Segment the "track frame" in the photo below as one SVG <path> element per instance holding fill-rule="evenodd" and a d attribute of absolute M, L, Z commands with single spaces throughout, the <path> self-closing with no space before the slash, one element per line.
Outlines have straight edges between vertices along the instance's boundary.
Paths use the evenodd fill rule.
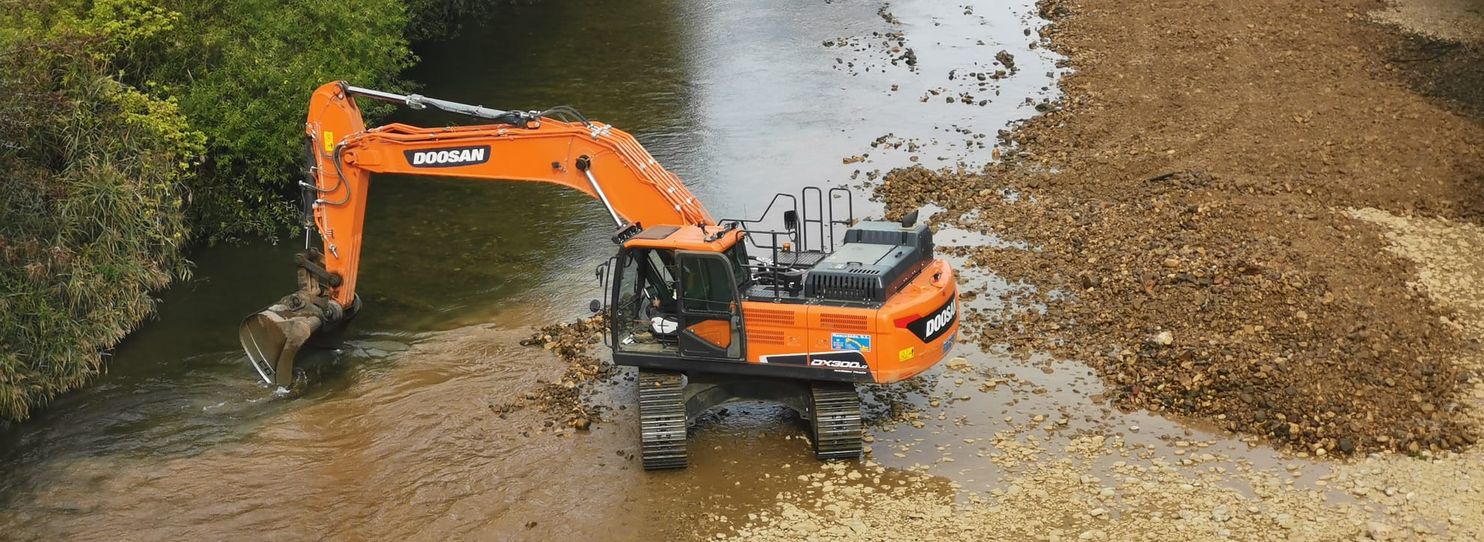
<path fill-rule="evenodd" d="M 855 460 L 860 458 L 863 450 L 860 397 L 854 383 L 755 377 L 727 374 L 669 371 L 640 368 L 639 375 L 640 442 L 645 470 L 675 469 L 688 467 L 686 447 L 687 428 L 707 411 L 730 403 L 759 401 L 782 405 L 792 410 L 809 423 L 812 446 L 816 457 L 822 460 Z"/>

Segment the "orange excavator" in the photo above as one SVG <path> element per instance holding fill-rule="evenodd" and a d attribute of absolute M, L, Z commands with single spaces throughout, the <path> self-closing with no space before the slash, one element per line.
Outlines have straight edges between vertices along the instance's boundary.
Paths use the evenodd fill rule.
<path fill-rule="evenodd" d="M 306 214 L 321 245 L 296 257 L 299 290 L 245 320 L 238 335 L 253 367 L 269 385 L 291 385 L 297 351 L 310 340 L 330 336 L 362 310 L 356 291 L 368 186 L 374 173 L 553 183 L 583 192 L 600 202 L 614 222 L 617 255 L 596 270 L 608 300 L 592 302 L 592 310 L 607 312 L 605 338 L 616 364 L 637 367 L 642 460 L 646 469 L 685 468 L 687 426 L 706 410 L 735 401 L 772 401 L 793 409 L 811 425 L 815 454 L 822 459 L 859 458 L 863 447 L 858 383 L 890 383 L 913 377 L 943 359 L 954 344 L 959 326 L 956 282 L 948 262 L 935 258 L 931 231 L 912 213 L 899 222 L 854 220 L 848 190 L 808 187 L 800 194 L 778 194 L 758 219 L 715 220 L 677 177 L 662 167 L 632 136 L 561 106 L 545 111 L 506 111 L 413 95 L 393 94 L 336 82 L 323 85 L 311 97 L 307 122 Z M 384 101 L 416 109 L 431 108 L 480 119 L 483 124 L 432 128 L 395 124 L 366 128 L 357 99 Z M 781 213 L 782 229 L 763 228 L 775 209 Z"/>

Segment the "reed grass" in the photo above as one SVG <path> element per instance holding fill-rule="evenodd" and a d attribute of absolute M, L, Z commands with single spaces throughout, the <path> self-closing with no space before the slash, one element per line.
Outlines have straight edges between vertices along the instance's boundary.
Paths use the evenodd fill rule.
<path fill-rule="evenodd" d="M 182 197 L 204 147 L 204 136 L 192 130 L 172 103 L 146 96 L 112 78 L 107 65 L 86 53 L 91 42 L 84 36 L 67 35 L 12 41 L 0 51 L 0 143 L 0 419 L 25 420 L 33 407 L 83 384 L 102 370 L 104 353 L 153 312 L 156 301 L 150 294 L 191 273 L 182 247 L 189 234 Z"/>

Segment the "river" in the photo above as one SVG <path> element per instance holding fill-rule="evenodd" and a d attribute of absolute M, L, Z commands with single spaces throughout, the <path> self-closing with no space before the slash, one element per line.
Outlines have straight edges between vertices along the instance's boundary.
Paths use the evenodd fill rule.
<path fill-rule="evenodd" d="M 601 389 L 598 398 L 616 409 L 590 432 L 553 431 L 539 411 L 494 415 L 491 406 L 512 400 L 562 369 L 545 351 L 517 345 L 533 326 L 582 316 L 599 291 L 591 270 L 613 253 L 607 214 L 583 195 L 548 186 L 385 176 L 372 180 L 360 290 L 366 302 L 341 351 L 310 353 L 314 375 L 305 395 L 282 400 L 260 385 L 239 351 L 235 334 L 239 319 L 293 289 L 292 257 L 302 240 L 198 250 L 194 278 L 162 293 L 159 314 L 116 348 L 96 384 L 52 401 L 32 420 L 0 431 L 0 527 L 10 539 L 69 539 L 670 539 L 706 536 L 801 483 L 787 473 L 813 461 L 801 427 L 782 409 L 750 406 L 699 429 L 693 437 L 690 470 L 645 474 L 638 462 L 632 394 L 624 380 Z M 867 172 L 917 163 L 935 167 L 986 162 L 998 130 L 1035 112 L 1030 101 L 1054 97 L 1054 54 L 1030 47 L 1039 22 L 1029 2 L 692 1 L 593 2 L 549 0 L 517 8 L 450 41 L 419 46 L 420 61 L 408 74 L 424 95 L 509 109 L 535 109 L 564 103 L 636 135 L 658 160 L 680 176 L 717 216 L 755 216 L 775 192 L 795 193 L 805 185 L 854 187 L 859 216 L 880 215 L 863 185 Z M 1018 71 L 1004 80 L 979 80 L 1001 49 L 1013 54 Z M 429 112 L 397 112 L 392 119 L 425 125 L 455 121 Z M 886 135 L 922 145 L 915 152 L 871 146 Z M 904 428 L 898 437 L 936 442 L 960 439 Z M 908 467 L 922 457 L 893 458 L 884 447 L 874 454 L 892 468 Z M 976 415 L 991 420 L 1003 412 L 1000 402 L 981 401 Z M 1096 382 L 1084 369 L 1064 379 Z M 1000 358 L 966 350 L 979 364 Z"/>

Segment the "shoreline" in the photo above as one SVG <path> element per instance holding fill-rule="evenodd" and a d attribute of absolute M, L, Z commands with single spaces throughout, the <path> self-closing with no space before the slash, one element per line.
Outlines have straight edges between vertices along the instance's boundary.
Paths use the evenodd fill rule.
<path fill-rule="evenodd" d="M 1034 285 L 1002 295 L 998 313 L 970 316 L 965 338 L 1007 346 L 1022 364 L 1034 351 L 1085 363 L 1099 372 L 1110 393 L 1128 384 L 1118 378 L 1120 369 L 1143 378 L 1141 362 L 1175 375 L 1153 385 L 1182 386 L 1179 395 L 1145 387 L 1143 398 L 1201 397 L 1198 374 L 1229 359 L 1193 362 L 1206 349 L 1251 355 L 1250 345 L 1288 344 L 1287 365 L 1216 375 L 1219 386 L 1263 376 L 1251 398 L 1182 412 L 1114 395 L 1123 410 L 1187 417 L 1238 433 L 1251 448 L 1277 444 L 1272 465 L 1256 464 L 1200 440 L 1148 445 L 1114 427 L 1108 433 L 1059 435 L 1051 419 L 1007 428 L 983 449 L 1005 478 L 987 493 L 960 490 L 956 497 L 931 490 L 926 466 L 911 483 L 880 490 L 838 480 L 839 466 L 823 465 L 804 491 L 777 495 L 778 505 L 714 539 L 791 540 L 924 539 L 1144 540 L 1239 539 L 1239 540 L 1472 539 L 1484 536 L 1484 498 L 1470 481 L 1484 471 L 1484 455 L 1473 444 L 1484 404 L 1484 229 L 1474 224 L 1484 212 L 1468 172 L 1484 171 L 1484 126 L 1468 116 L 1469 103 L 1443 103 L 1414 94 L 1403 76 L 1386 81 L 1376 95 L 1335 94 L 1336 108 L 1306 115 L 1319 101 L 1289 104 L 1267 113 L 1209 99 L 1203 105 L 1222 113 L 1225 125 L 1191 111 L 1196 104 L 1140 85 L 1139 75 L 1108 71 L 1109 56 L 1131 52 L 1099 30 L 1135 28 L 1156 32 L 1185 23 L 1189 36 L 1238 35 L 1262 25 L 1211 13 L 1222 9 L 1274 11 L 1268 15 L 1311 25 L 1324 9 L 1312 6 L 1041 1 L 1044 44 L 1066 55 L 1074 72 L 1062 81 L 1063 102 L 1002 135 L 1019 143 L 983 172 L 894 170 L 876 190 L 894 214 L 932 203 L 945 210 L 933 216 L 938 230 L 953 229 L 1005 241 L 992 246 L 952 249 L 971 264 L 1011 282 Z M 1343 411 L 1317 419 L 1351 431 L 1382 430 L 1345 443 L 1322 429 L 1287 436 L 1250 431 L 1263 396 L 1304 383 L 1322 385 L 1360 374 L 1384 383 L 1361 391 L 1386 395 L 1369 419 Z M 1327 43 L 1363 37 L 1356 47 L 1380 47 L 1382 41 L 1404 48 L 1413 38 L 1371 21 L 1363 10 L 1329 14 L 1326 25 L 1357 25 L 1346 35 L 1325 26 L 1262 28 L 1275 34 L 1314 35 Z M 1176 102 L 1196 144 L 1178 147 L 1164 119 L 1139 115 L 1148 105 Z M 1372 367 L 1326 365 L 1318 341 L 1349 346 Z M 1363 141 L 1385 135 L 1399 148 L 1369 156 L 1312 134 Z M 1220 296 L 1236 297 L 1218 319 L 1192 318 L 1193 324 L 1160 316 L 1221 303 Z M 1341 62 L 1364 78 L 1394 73 L 1391 63 L 1358 65 L 1348 46 Z M 1459 431 L 1449 435 L 1403 433 L 1411 439 L 1379 440 L 1408 422 Z M 1295 410 L 1336 408 L 1289 393 L 1269 396 Z M 1151 45 L 1124 66 L 1142 66 L 1185 35 Z M 1224 155 L 1228 147 L 1259 149 L 1264 160 L 1247 164 Z M 1360 173 L 1357 164 L 1398 163 L 1379 174 Z M 1324 66 L 1300 79 L 1322 81 L 1338 75 Z M 1422 403 L 1422 391 L 1446 394 L 1447 404 Z M 1185 18 L 1119 10 L 1186 10 Z M 1407 371 L 1420 356 L 1432 373 Z M 1350 7 L 1384 7 L 1381 2 L 1347 2 Z M 1188 83 L 1198 72 L 1169 74 Z M 1305 362 L 1326 370 L 1304 373 Z M 864 473 L 883 471 L 869 460 Z"/>
<path fill-rule="evenodd" d="M 1226 6 L 1236 14 L 1211 15 L 1180 1 L 1142 14 L 1088 7 L 1098 2 L 1040 1 L 1041 13 L 1056 18 L 1043 34 L 1075 69 L 1064 78 L 1061 105 L 1010 130 L 1006 159 L 977 173 L 914 169 L 893 171 L 876 191 L 894 212 L 932 202 L 947 209 L 939 224 L 1026 243 L 1037 250 L 990 246 L 957 250 L 974 267 L 1034 286 L 1001 297 L 1012 310 L 969 318 L 982 345 L 1007 344 L 1017 352 L 1046 351 L 1098 368 L 1119 407 L 1199 418 L 1227 430 L 1262 436 L 1305 455 L 1348 455 L 1379 451 L 1463 450 L 1478 440 L 1477 428 L 1459 413 L 1477 369 L 1451 361 L 1473 346 L 1457 329 L 1455 309 L 1434 302 L 1414 283 L 1419 264 L 1387 252 L 1383 228 L 1348 216 L 1348 209 L 1374 208 L 1467 220 L 1484 212 L 1478 195 L 1461 196 L 1484 161 L 1475 142 L 1484 141 L 1484 129 L 1455 106 L 1419 97 L 1397 80 L 1372 80 L 1390 73 L 1385 62 L 1349 52 L 1323 62 L 1318 51 L 1285 63 L 1223 50 L 1171 40 L 1123 39 L 1144 51 L 1119 50 L 1109 33 L 1137 22 L 1181 28 L 1220 44 L 1254 32 L 1292 37 L 1293 29 L 1238 22 L 1239 15 L 1280 16 L 1263 6 Z M 1402 37 L 1365 19 L 1313 9 L 1294 18 L 1340 27 L 1350 33 L 1322 40 L 1362 40 L 1350 49 L 1374 50 Z M 1273 101 L 1280 86 L 1303 95 L 1303 85 L 1334 86 L 1342 91 L 1289 103 Z M 1393 130 L 1420 136 L 1395 143 L 1396 154 L 1370 151 Z M 1177 59 L 1168 48 L 1199 57 Z M 1408 158 L 1386 167 L 1397 153 Z"/>

